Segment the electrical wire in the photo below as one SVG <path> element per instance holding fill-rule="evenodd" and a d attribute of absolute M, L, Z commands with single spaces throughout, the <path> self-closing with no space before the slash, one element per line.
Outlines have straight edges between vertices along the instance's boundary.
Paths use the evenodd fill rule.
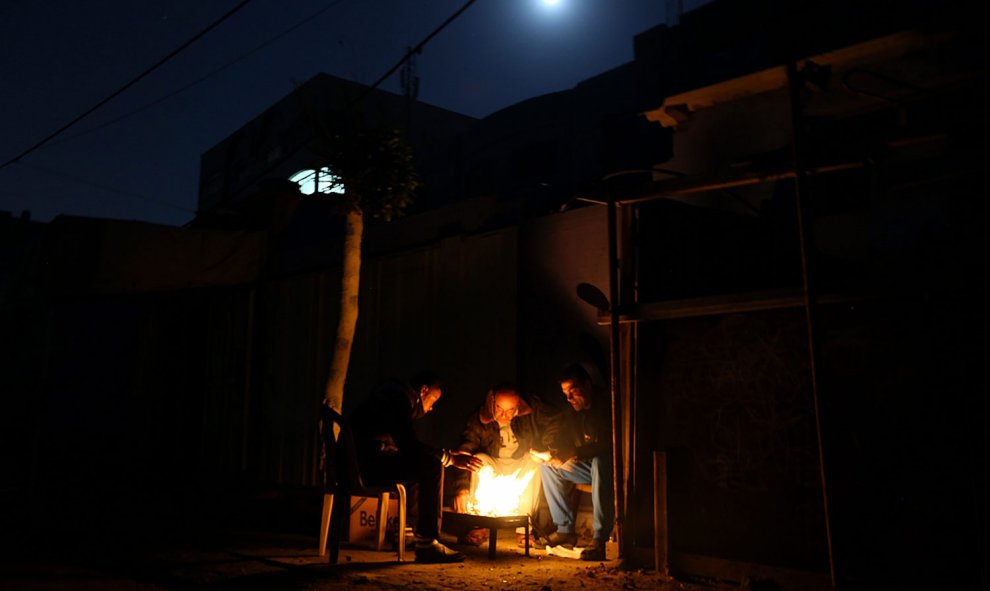
<path fill-rule="evenodd" d="M 49 175 L 62 177 L 77 183 L 85 185 L 111 193 L 126 197 L 134 198 L 163 207 L 188 213 L 196 214 L 195 210 L 172 203 L 151 198 L 141 194 L 122 190 L 118 188 L 101 184 L 79 176 L 74 174 L 68 173 L 32 163 L 20 162 L 19 164 L 28 168 L 34 169 Z"/>
<path fill-rule="evenodd" d="M 359 102 L 368 94 L 393 74 L 407 61 L 414 55 L 420 53 L 425 45 L 472 5 L 477 0 L 469 0 L 437 27 L 415 46 L 409 49 L 403 57 L 368 88 L 363 95 L 359 96 L 355 102 Z"/>
<path fill-rule="evenodd" d="M 64 125 L 21 153 L 0 165 L 0 170 L 19 161 L 24 157 L 38 149 L 47 143 L 133 86 L 138 82 L 156 70 L 246 6 L 252 0 L 242 0 L 226 13 L 181 45 L 118 89 Z"/>
<path fill-rule="evenodd" d="M 80 132 L 49 145 L 59 145 L 110 126 L 147 110 L 209 79 L 223 71 L 255 54 L 300 28 L 311 23 L 325 12 L 348 0 L 336 0 L 313 13 L 264 42 L 245 52 L 228 62 L 214 69 L 202 76 L 189 82 L 175 90 L 147 104 L 94 127 Z"/>
<path fill-rule="evenodd" d="M 40 148 L 132 86 L 196 41 L 245 6 L 251 0 L 243 0 L 240 3 L 202 31 L 135 78 L 88 110 L 20 154 L 0 165 L 0 170 L 14 163 L 24 164 L 21 159 Z M 95 128 L 79 133 L 68 140 L 103 128 L 158 104 L 169 98 L 186 90 L 253 54 L 307 23 L 311 19 L 340 4 L 346 0 L 336 0 L 307 19 L 296 24 L 270 40 L 258 46 L 221 67 L 140 109 L 135 110 Z M 363 100 L 383 82 L 413 56 L 421 52 L 425 45 L 477 1 L 469 0 L 408 51 L 401 59 L 381 76 L 360 95 L 345 107 L 345 111 L 353 108 Z M 141 195 L 125 192 L 96 184 L 76 177 L 78 182 L 101 189 L 141 199 L 161 205 L 189 212 L 189 209 L 165 202 L 156 201 Z M 254 182 L 261 178 L 296 152 L 309 142 L 309 138 L 287 153 L 283 158 L 267 167 Z M 40 166 L 30 165 L 37 169 L 71 178 L 68 174 L 46 169 Z M 234 193 L 241 192 L 243 187 Z"/>

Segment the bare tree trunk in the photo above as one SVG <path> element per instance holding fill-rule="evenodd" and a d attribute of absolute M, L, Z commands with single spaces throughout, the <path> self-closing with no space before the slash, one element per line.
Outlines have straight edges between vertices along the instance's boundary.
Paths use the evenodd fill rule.
<path fill-rule="evenodd" d="M 340 311 L 332 362 L 325 390 L 325 397 L 330 407 L 339 412 L 342 410 L 343 394 L 358 314 L 358 305 L 361 259 L 361 246 L 363 230 L 363 213 L 356 209 L 349 212 L 346 217 L 340 299 Z"/>

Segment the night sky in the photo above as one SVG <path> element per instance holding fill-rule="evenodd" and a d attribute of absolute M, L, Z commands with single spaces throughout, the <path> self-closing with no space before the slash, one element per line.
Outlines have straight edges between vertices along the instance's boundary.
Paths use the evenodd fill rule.
<path fill-rule="evenodd" d="M 253 0 L 229 19 L 134 86 L 38 150 L 0 170 L 0 210 L 17 215 L 28 209 L 33 220 L 48 221 L 58 214 L 141 220 L 177 226 L 189 221 L 195 213 L 200 155 L 320 71 L 370 85 L 400 60 L 408 47 L 417 44 L 467 0 Z M 0 76 L 5 90 L 0 95 L 0 163 L 5 163 L 122 87 L 238 4 L 237 0 L 164 0 L 76 2 L 61 0 L 14 0 L 0 3 Z M 661 0 L 561 0 L 553 6 L 541 0 L 479 0 L 428 44 L 418 60 L 419 100 L 480 118 L 523 99 L 573 87 L 575 83 L 633 59 L 633 35 L 665 22 L 668 3 Z M 401 93 L 398 72 L 381 85 L 382 89 Z M 685 11 L 705 2 L 698 0 L 682 2 Z"/>

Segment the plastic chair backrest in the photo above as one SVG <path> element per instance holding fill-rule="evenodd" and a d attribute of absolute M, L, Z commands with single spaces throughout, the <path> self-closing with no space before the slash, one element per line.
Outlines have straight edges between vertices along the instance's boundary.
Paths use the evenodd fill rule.
<path fill-rule="evenodd" d="M 346 492 L 355 491 L 366 488 L 362 481 L 359 468 L 353 434 L 347 422 L 342 415 L 330 407 L 324 402 L 321 406 L 321 435 L 323 440 L 324 458 L 324 483 L 326 492 Z M 334 425 L 338 426 L 338 435 L 334 437 Z"/>

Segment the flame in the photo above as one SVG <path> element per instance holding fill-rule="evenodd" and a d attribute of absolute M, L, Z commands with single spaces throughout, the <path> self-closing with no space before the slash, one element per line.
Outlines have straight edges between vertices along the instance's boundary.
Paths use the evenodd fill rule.
<path fill-rule="evenodd" d="M 522 510 L 519 506 L 520 497 L 536 473 L 535 467 L 520 476 L 521 468 L 510 474 L 498 475 L 491 466 L 485 466 L 478 473 L 478 484 L 474 497 L 474 502 L 469 502 L 469 511 L 474 514 L 490 516 L 511 516 L 525 514 L 529 510 Z"/>

